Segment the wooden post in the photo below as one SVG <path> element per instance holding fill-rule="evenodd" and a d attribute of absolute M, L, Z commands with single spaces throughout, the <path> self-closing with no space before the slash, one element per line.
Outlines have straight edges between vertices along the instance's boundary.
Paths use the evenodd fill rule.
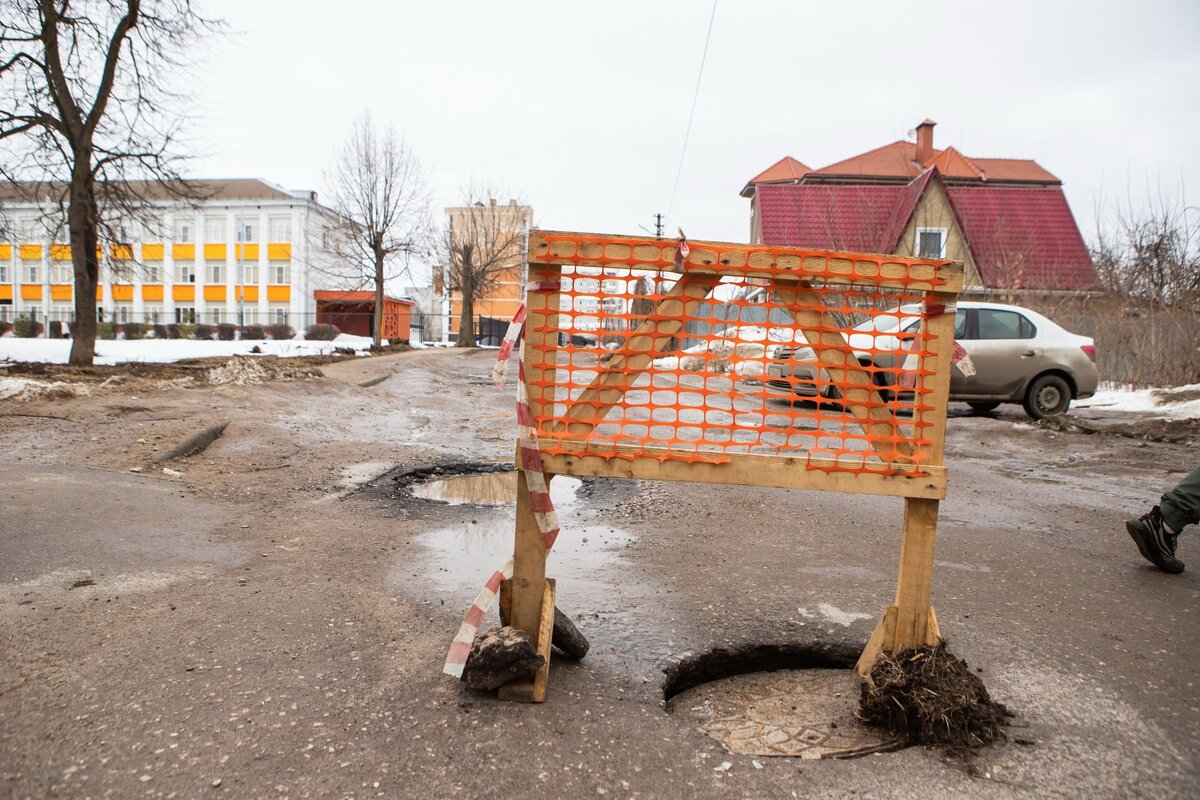
<path fill-rule="evenodd" d="M 886 608 L 854 669 L 866 678 L 880 653 L 934 644 L 940 640 L 940 632 L 930 600 L 939 500 L 905 497 L 904 523 L 895 604 Z M 923 405 L 929 407 L 918 415 L 920 425 L 916 436 L 927 440 L 922 463 L 941 467 L 943 463 L 947 403 L 953 350 L 955 314 L 945 313 L 926 320 L 922 334 L 930 355 L 925 357 L 925 366 L 933 372 L 920 383 L 927 391 Z M 956 300 L 955 294 L 934 292 L 928 295 L 928 303 L 950 308 Z"/>

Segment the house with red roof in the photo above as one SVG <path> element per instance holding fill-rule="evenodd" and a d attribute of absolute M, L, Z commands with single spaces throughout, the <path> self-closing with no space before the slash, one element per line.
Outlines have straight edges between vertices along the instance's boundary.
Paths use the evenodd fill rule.
<path fill-rule="evenodd" d="M 916 142 L 898 141 L 815 170 L 788 155 L 748 181 L 741 194 L 752 202 L 751 241 L 765 244 L 886 253 L 904 256 L 953 259 L 963 262 L 967 287 L 985 291 L 1087 291 L 1099 288 L 1096 269 L 1066 199 L 1060 180 L 1033 160 L 969 157 L 952 147 L 939 150 L 933 144 L 934 121 L 926 119 L 916 128 Z"/>

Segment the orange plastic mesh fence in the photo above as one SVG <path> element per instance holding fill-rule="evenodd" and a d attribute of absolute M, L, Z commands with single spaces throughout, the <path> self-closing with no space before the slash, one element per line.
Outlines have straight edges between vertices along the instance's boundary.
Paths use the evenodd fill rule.
<path fill-rule="evenodd" d="M 943 283 L 933 271 L 908 269 L 912 262 L 887 257 L 736 245 L 737 253 L 709 255 L 710 265 L 672 264 L 672 242 L 650 240 L 662 249 L 659 257 L 635 257 L 632 247 L 606 247 L 602 236 L 539 233 L 548 263 L 530 263 L 531 282 L 559 277 L 557 289 L 530 290 L 526 339 L 527 380 L 543 454 L 580 453 L 619 458 L 641 457 L 719 463 L 736 453 L 822 457 L 808 462 L 826 470 L 913 474 L 928 457 L 931 427 L 936 419 L 932 382 L 936 340 L 927 322 L 947 309 L 926 300 Z M 901 265 L 881 281 L 885 265 Z M 747 248 L 764 257 L 746 259 Z M 798 258 L 784 264 L 781 254 Z"/>

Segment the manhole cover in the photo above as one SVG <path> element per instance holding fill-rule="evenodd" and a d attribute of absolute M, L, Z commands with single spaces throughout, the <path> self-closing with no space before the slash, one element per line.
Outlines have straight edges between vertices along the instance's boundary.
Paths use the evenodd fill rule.
<path fill-rule="evenodd" d="M 722 743 L 730 752 L 747 755 L 800 757 L 810 759 L 851 757 L 898 748 L 903 740 L 867 726 L 854 716 L 860 692 L 860 678 L 848 669 L 810 669 L 748 673 L 702 684 L 677 695 L 670 701 L 668 709 L 677 716 L 697 722 L 702 730 Z"/>

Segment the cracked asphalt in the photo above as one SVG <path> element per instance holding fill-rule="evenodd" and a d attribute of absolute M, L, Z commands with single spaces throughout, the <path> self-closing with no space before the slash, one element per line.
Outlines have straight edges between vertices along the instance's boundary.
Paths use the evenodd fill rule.
<path fill-rule="evenodd" d="M 1016 717 L 1009 739 L 964 760 L 924 747 L 833 762 L 731 755 L 687 718 L 664 711 L 664 669 L 680 658 L 718 648 L 794 643 L 860 648 L 894 589 L 902 509 L 897 499 L 733 487 L 584 481 L 564 514 L 562 551 L 550 557 L 563 608 L 593 641 L 582 663 L 554 661 L 545 705 L 504 704 L 439 674 L 446 648 L 489 563 L 510 548 L 511 509 L 419 503 L 395 496 L 388 475 L 433 464 L 512 460 L 513 397 L 489 386 L 492 351 L 420 351 L 328 364 L 325 377 L 255 385 L 195 386 L 140 381 L 73 398 L 0 402 L 0 790 L 5 797 L 582 797 L 1192 797 L 1200 774 L 1200 542 L 1194 528 L 1179 541 L 1188 572 L 1168 577 L 1142 561 L 1122 526 L 1196 463 L 1197 442 L 1151 442 L 1121 434 L 1121 423 L 1098 434 L 1035 427 L 1013 406 L 980 418 L 955 405 L 946 443 L 951 486 L 940 519 L 933 597 L 944 634 Z M 166 476 L 152 458 L 207 425 L 227 420 L 230 428 L 208 451 L 170 465 L 182 475 Z"/>

